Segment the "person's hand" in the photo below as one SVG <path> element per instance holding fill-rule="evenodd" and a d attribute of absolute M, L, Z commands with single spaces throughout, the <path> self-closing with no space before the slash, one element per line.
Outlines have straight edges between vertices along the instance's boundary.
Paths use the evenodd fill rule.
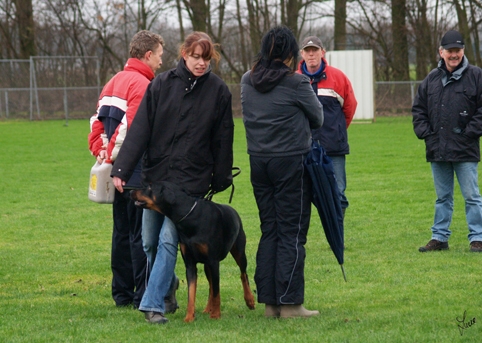
<path fill-rule="evenodd" d="M 117 190 L 121 193 L 123 193 L 123 187 L 127 183 L 118 177 L 114 176 L 113 179 L 113 183 Z"/>
<path fill-rule="evenodd" d="M 99 164 L 102 164 L 103 162 L 107 157 L 107 151 L 105 150 L 101 150 L 99 154 L 96 158 Z"/>

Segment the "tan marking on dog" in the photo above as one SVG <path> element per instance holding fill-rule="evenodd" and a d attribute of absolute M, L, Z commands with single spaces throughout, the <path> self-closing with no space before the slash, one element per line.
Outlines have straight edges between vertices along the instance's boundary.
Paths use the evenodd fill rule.
<path fill-rule="evenodd" d="M 255 308 L 255 300 L 253 295 L 250 289 L 248 276 L 244 273 L 241 274 L 241 278 L 243 289 L 245 302 L 249 309 L 254 310 Z"/>
<path fill-rule="evenodd" d="M 180 247 L 180 250 L 183 255 L 186 253 L 186 245 L 183 243 L 179 243 Z"/>
<path fill-rule="evenodd" d="M 162 214 L 163 214 L 161 210 L 156 204 L 156 198 L 154 195 L 153 198 L 148 197 L 142 194 L 141 191 L 137 190 L 133 193 L 135 194 L 135 198 L 137 201 L 141 201 L 145 203 L 145 205 L 143 207 L 148 209 L 156 211 Z"/>
<path fill-rule="evenodd" d="M 203 243 L 205 244 L 196 244 L 196 246 L 199 252 L 200 252 L 205 255 L 208 255 L 209 249 L 207 243 Z"/>
<path fill-rule="evenodd" d="M 196 281 L 192 281 L 194 282 L 188 284 L 188 302 L 187 311 L 186 315 L 184 319 L 185 322 L 190 322 L 194 321 L 195 317 L 195 307 L 196 287 L 197 289 Z"/>

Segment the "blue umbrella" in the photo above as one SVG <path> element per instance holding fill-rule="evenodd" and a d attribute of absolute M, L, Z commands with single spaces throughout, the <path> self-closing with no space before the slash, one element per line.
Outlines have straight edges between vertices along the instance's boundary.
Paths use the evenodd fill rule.
<path fill-rule="evenodd" d="M 344 261 L 344 235 L 343 214 L 340 201 L 340 195 L 336 180 L 332 161 L 326 154 L 325 150 L 317 141 L 313 141 L 311 150 L 308 154 L 305 160 L 305 166 L 311 178 L 313 191 L 312 202 L 318 211 L 327 240 L 342 270 L 343 276 L 346 282 L 346 277 L 343 265 Z"/>

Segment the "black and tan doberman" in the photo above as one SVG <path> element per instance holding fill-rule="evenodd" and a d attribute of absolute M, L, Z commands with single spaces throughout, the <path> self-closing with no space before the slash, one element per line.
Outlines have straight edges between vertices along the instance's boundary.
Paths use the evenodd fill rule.
<path fill-rule="evenodd" d="M 209 283 L 209 298 L 204 312 L 209 313 L 211 318 L 219 318 L 221 314 L 220 309 L 220 287 L 219 264 L 229 253 L 233 256 L 241 271 L 241 278 L 246 305 L 251 309 L 255 309 L 255 299 L 250 289 L 247 273 L 247 260 L 245 252 L 246 237 L 239 214 L 230 206 L 192 197 L 183 191 L 181 187 L 169 182 L 161 182 L 145 189 L 131 191 L 131 196 L 139 206 L 160 212 L 172 220 L 175 224 L 178 232 L 181 252 L 186 268 L 186 275 L 188 286 L 188 303 L 186 316 L 184 321 L 189 322 L 193 321 L 195 316 L 195 302 L 197 282 L 197 263 L 204 263 L 204 270 Z"/>

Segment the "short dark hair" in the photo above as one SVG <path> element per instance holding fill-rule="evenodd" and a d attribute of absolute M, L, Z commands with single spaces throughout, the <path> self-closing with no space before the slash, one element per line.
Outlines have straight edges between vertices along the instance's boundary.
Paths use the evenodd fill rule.
<path fill-rule="evenodd" d="M 262 38 L 260 51 L 255 60 L 255 66 L 262 61 L 270 62 L 274 60 L 279 60 L 283 62 L 290 59 L 293 59 L 293 66 L 299 56 L 299 47 L 292 31 L 288 27 L 281 25 L 270 29 Z"/>
<path fill-rule="evenodd" d="M 140 59 L 149 51 L 154 51 L 160 46 L 158 45 L 164 46 L 164 40 L 161 35 L 146 30 L 142 30 L 135 34 L 132 39 L 130 43 L 130 57 Z"/>

